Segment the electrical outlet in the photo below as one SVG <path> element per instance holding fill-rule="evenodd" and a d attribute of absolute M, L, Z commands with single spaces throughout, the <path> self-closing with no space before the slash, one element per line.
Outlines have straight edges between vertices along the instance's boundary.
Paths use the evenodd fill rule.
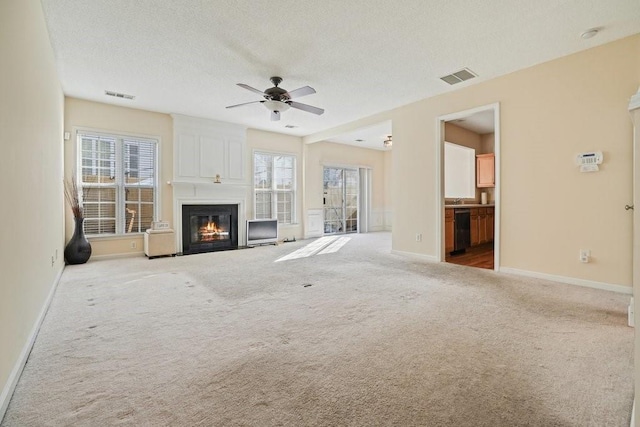
<path fill-rule="evenodd" d="M 421 233 L 417 233 L 416 236 L 416 242 L 421 242 L 422 240 L 422 235 Z"/>
<path fill-rule="evenodd" d="M 590 250 L 586 249 L 581 249 L 579 254 L 579 258 L 580 262 L 585 263 L 589 263 L 590 261 L 591 253 L 590 255 Z"/>
<path fill-rule="evenodd" d="M 56 249 L 55 254 L 55 258 L 57 261 L 58 257 L 58 249 Z"/>
<path fill-rule="evenodd" d="M 136 249 L 137 247 L 137 243 L 135 241 L 131 241 L 131 249 Z"/>

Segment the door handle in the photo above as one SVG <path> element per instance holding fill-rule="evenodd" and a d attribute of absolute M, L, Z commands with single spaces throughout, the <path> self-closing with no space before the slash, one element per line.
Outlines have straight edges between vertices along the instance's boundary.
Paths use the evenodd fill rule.
<path fill-rule="evenodd" d="M 634 210 L 634 205 L 625 205 L 625 210 Z"/>

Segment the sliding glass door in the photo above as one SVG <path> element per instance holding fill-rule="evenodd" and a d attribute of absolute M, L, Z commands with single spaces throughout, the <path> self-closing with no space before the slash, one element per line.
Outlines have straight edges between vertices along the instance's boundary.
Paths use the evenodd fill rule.
<path fill-rule="evenodd" d="M 329 234 L 358 232 L 359 177 L 359 173 L 357 169 L 352 169 L 332 167 L 324 167 L 324 174 L 323 184 L 324 194 L 324 230 L 325 234 Z"/>

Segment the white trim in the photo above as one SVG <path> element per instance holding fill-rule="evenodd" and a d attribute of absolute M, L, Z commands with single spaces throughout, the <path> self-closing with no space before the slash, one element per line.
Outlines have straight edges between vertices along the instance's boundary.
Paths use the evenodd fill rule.
<path fill-rule="evenodd" d="M 115 240 L 121 240 L 129 238 L 133 238 L 138 237 L 142 239 L 145 233 L 143 232 L 136 232 L 134 233 L 130 233 L 125 235 L 119 234 L 108 234 L 110 235 L 105 234 L 99 235 L 101 234 L 85 235 L 85 237 L 91 242 L 95 242 Z"/>
<path fill-rule="evenodd" d="M 403 251 L 392 249 L 391 254 L 423 260 L 425 261 L 437 263 L 441 261 L 439 259 L 437 256 L 421 254 L 411 252 Z"/>
<path fill-rule="evenodd" d="M 91 259 L 93 261 L 116 259 L 130 258 L 144 256 L 144 251 L 139 251 L 141 252 L 135 251 L 137 252 L 123 253 L 112 254 L 98 255 L 92 256 Z"/>
<path fill-rule="evenodd" d="M 73 146 L 73 155 L 75 158 L 75 171 L 77 183 L 80 189 L 82 188 L 82 175 L 81 142 L 79 139 L 79 134 L 97 134 L 98 136 L 113 137 L 120 139 L 129 138 L 147 140 L 150 142 L 155 142 L 155 160 L 154 183 L 153 188 L 154 192 L 153 215 L 153 220 L 158 221 L 162 205 L 161 173 L 160 168 L 162 164 L 161 151 L 162 153 L 162 138 L 158 135 L 132 133 L 124 131 L 114 131 L 88 127 L 77 126 L 73 126 L 72 129 L 75 139 L 75 143 Z M 116 233 L 112 235 L 94 234 L 87 235 L 87 239 L 103 237 L 128 237 L 135 234 L 143 235 L 143 231 L 138 233 Z M 116 143 L 116 176 L 118 168 L 118 158 L 125 158 L 117 153 L 123 149 Z M 116 178 L 116 184 L 112 184 L 117 196 L 119 188 L 125 189 L 124 183 L 118 183 Z M 124 207 L 124 199 L 120 202 L 123 206 L 118 206 L 118 201 L 116 195 L 116 212 L 120 207 Z M 116 214 L 116 232 L 119 228 L 119 216 Z"/>
<path fill-rule="evenodd" d="M 500 142 L 501 138 L 500 129 L 500 102 L 495 103 L 436 117 L 436 124 L 436 201 L 435 206 L 437 207 L 436 218 L 437 229 L 435 234 L 437 253 L 436 255 L 439 261 L 445 261 L 444 222 L 444 152 L 445 122 L 456 120 L 480 112 L 490 110 L 494 110 L 494 153 L 495 157 L 494 218 L 494 271 L 500 271 L 500 247 L 501 235 L 500 231 L 501 217 L 501 175 L 500 171 L 501 157 Z"/>
<path fill-rule="evenodd" d="M 360 204 L 361 198 L 360 173 L 360 169 L 367 169 L 371 171 L 372 167 L 341 166 L 334 163 L 327 163 L 321 162 L 322 167 L 320 177 L 320 181 L 322 184 L 322 198 L 325 199 L 324 186 L 325 169 L 340 169 L 344 171 L 356 172 L 358 193 L 357 196 L 356 204 L 358 211 L 357 229 L 355 233 L 361 233 L 360 228 L 361 208 Z M 322 203 L 322 221 L 323 235 L 349 234 L 354 232 L 347 232 L 346 229 L 346 214 L 345 184 L 346 179 L 343 179 L 343 184 L 342 188 L 343 192 L 343 197 L 342 220 L 344 221 L 343 225 L 346 230 L 341 233 L 337 232 L 333 233 L 325 233 L 325 202 Z"/>
<path fill-rule="evenodd" d="M 624 294 L 632 294 L 632 288 L 627 286 L 607 283 L 575 278 L 571 277 L 554 275 L 505 267 L 502 267 L 498 274 L 509 274 L 545 280 L 560 283 L 580 286 L 609 291 Z M 392 249 L 391 254 L 414 258 L 437 263 L 441 262 L 437 256 L 420 254 Z"/>
<path fill-rule="evenodd" d="M 441 116 L 436 119 L 436 154 L 435 158 L 436 182 L 435 203 L 436 209 L 436 231 L 435 235 L 436 241 L 436 255 L 437 261 L 442 262 L 445 260 L 445 243 L 444 204 L 444 155 L 445 121 Z"/>
<path fill-rule="evenodd" d="M 238 206 L 238 246 L 246 245 L 246 206 L 245 198 L 236 198 L 232 196 L 228 197 L 211 198 L 183 197 L 175 197 L 174 209 L 174 221 L 177 225 L 174 229 L 176 237 L 176 254 L 183 254 L 182 217 L 182 205 L 222 205 L 226 204 Z"/>
<path fill-rule="evenodd" d="M 256 154 L 260 154 L 273 156 L 288 156 L 294 158 L 293 173 L 294 177 L 293 188 L 290 192 L 292 193 L 291 223 L 282 223 L 278 222 L 278 226 L 298 226 L 301 220 L 298 216 L 298 211 L 297 206 L 299 194 L 298 193 L 298 169 L 299 157 L 297 153 L 280 151 L 265 151 L 255 147 L 252 151 L 251 162 L 251 170 L 252 212 L 252 218 L 256 220 L 256 199 L 255 176 L 255 160 Z M 273 194 L 272 201 L 272 213 L 275 213 L 275 218 L 270 218 L 278 220 L 277 201 L 277 192 L 279 191 L 274 188 L 276 184 L 274 177 L 273 169 L 272 170 L 272 189 L 264 192 L 269 192 Z M 274 160 L 272 158 L 272 168 L 275 167 Z"/>
<path fill-rule="evenodd" d="M 16 386 L 25 366 L 47 312 L 49 308 L 64 269 L 64 265 L 58 273 L 37 319 L 19 356 L 11 372 L 8 377 L 0 396 L 0 423 L 5 414 L 13 394 Z"/>
<path fill-rule="evenodd" d="M 640 108 L 640 90 L 639 88 L 638 92 L 631 97 L 630 100 L 628 108 L 629 111 L 632 111 L 636 109 Z"/>
<path fill-rule="evenodd" d="M 554 275 L 545 273 L 536 272 L 505 267 L 502 267 L 500 271 L 502 273 L 510 274 L 541 279 L 561 283 L 568 284 L 597 289 L 610 291 L 623 294 L 632 294 L 632 287 L 620 285 L 575 278 L 571 277 Z"/>

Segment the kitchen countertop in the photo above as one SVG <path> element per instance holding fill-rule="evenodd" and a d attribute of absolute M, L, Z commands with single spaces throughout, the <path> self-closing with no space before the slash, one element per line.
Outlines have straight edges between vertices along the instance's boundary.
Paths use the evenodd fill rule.
<path fill-rule="evenodd" d="M 459 208 L 468 208 L 489 207 L 495 207 L 495 205 L 493 204 L 455 204 L 457 205 L 451 204 L 446 204 L 445 207 L 446 209 Z"/>

